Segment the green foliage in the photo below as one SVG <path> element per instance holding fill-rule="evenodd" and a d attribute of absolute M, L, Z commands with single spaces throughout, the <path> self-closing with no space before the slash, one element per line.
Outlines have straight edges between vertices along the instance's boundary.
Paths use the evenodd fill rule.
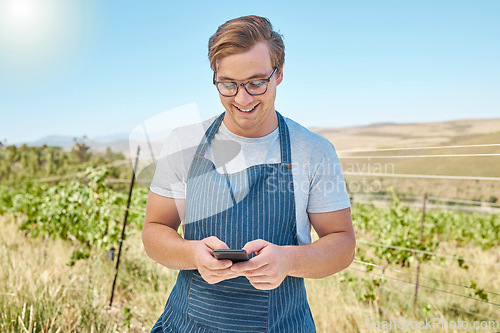
<path fill-rule="evenodd" d="M 380 290 L 388 281 L 384 278 L 379 278 L 366 276 L 364 277 L 358 277 L 352 276 L 348 271 L 344 271 L 338 274 L 338 281 L 341 283 L 347 284 L 349 289 L 351 289 L 355 294 L 358 301 L 361 302 L 371 303 L 379 300 L 380 296 Z"/>
<path fill-rule="evenodd" d="M 118 192 L 126 188 L 128 184 L 115 184 L 113 189 L 107 184 L 106 179 L 128 179 L 131 173 L 130 164 L 114 165 L 125 158 L 122 154 L 113 153 L 109 148 L 105 153 L 91 152 L 84 139 L 75 139 L 75 145 L 71 151 L 64 151 L 61 147 L 0 146 L 0 215 L 9 211 L 21 218 L 20 229 L 33 237 L 50 237 L 71 240 L 76 244 L 70 264 L 74 264 L 75 260 L 87 258 L 90 248 L 95 247 L 103 250 L 111 244 L 116 244 L 121 234 L 121 229 L 127 198 L 126 191 Z M 133 207 L 143 210 L 146 194 L 143 188 L 135 187 Z M 130 212 L 128 220 L 132 227 L 138 228 L 142 225 L 143 217 Z M 113 166 L 104 167 L 112 162 Z"/>
<path fill-rule="evenodd" d="M 484 301 L 488 301 L 488 296 L 484 289 L 478 287 L 476 283 L 473 281 L 471 281 L 470 284 L 470 288 L 475 289 L 473 293 L 471 293 L 471 296 L 476 296 L 480 298 L 480 299 Z"/>
<path fill-rule="evenodd" d="M 130 307 L 124 307 L 123 312 L 124 320 L 123 318 L 122 325 L 125 327 L 130 328 L 131 318 L 132 320 L 132 315 Z"/>
<path fill-rule="evenodd" d="M 411 209 L 407 206 L 400 203 L 398 199 L 394 197 L 392 204 L 389 208 L 375 208 L 368 205 L 355 205 L 353 208 L 353 218 L 355 226 L 360 229 L 365 229 L 371 231 L 378 242 L 389 247 L 384 247 L 380 246 L 375 248 L 375 255 L 380 258 L 384 258 L 389 263 L 396 263 L 400 265 L 409 267 L 417 258 L 425 261 L 431 259 L 431 256 L 427 254 L 415 253 L 397 248 L 399 247 L 404 248 L 417 249 L 422 251 L 431 252 L 435 251 L 438 245 L 438 239 L 433 234 L 427 234 L 422 243 L 419 242 L 420 232 L 420 224 L 421 212 Z"/>
<path fill-rule="evenodd" d="M 460 212 L 448 210 L 431 210 L 426 212 L 422 237 L 422 242 L 420 242 L 420 223 L 422 215 L 421 210 L 411 208 L 403 204 L 394 196 L 391 206 L 387 208 L 376 208 L 370 205 L 356 204 L 352 206 L 353 225 L 358 229 L 368 232 L 377 243 L 387 245 L 387 247 L 379 246 L 374 248 L 376 257 L 385 259 L 389 264 L 396 263 L 402 266 L 408 267 L 418 259 L 422 261 L 432 260 L 434 256 L 425 253 L 408 251 L 402 248 L 416 249 L 425 252 L 436 252 L 440 241 L 446 241 L 457 242 L 457 245 L 472 243 L 486 249 L 500 245 L 500 216 L 496 214 L 489 214 Z M 460 267 L 467 269 L 468 267 L 463 259 L 457 258 Z"/>
<path fill-rule="evenodd" d="M 480 248 L 487 249 L 496 246 L 500 244 L 500 216 L 497 214 L 469 213 L 446 210 L 437 210 L 429 213 L 426 218 L 431 228 L 428 232 L 435 232 L 444 240 L 456 240 L 459 244 L 472 242 L 476 245 L 482 246 Z"/>
<path fill-rule="evenodd" d="M 467 269 L 469 268 L 469 266 L 465 264 L 465 260 L 463 258 L 459 257 L 457 260 L 460 268 Z"/>
<path fill-rule="evenodd" d="M 379 296 L 379 290 L 381 287 L 386 281 L 385 279 L 381 278 L 372 278 L 370 279 L 363 279 L 364 285 L 364 290 L 361 297 L 361 300 L 367 302 L 372 302 L 377 300 Z"/>
<path fill-rule="evenodd" d="M 53 186 L 43 183 L 27 182 L 23 189 L 9 190 L 4 187 L 0 187 L 0 201 L 4 210 L 8 209 L 22 219 L 19 228 L 34 238 L 47 236 L 73 241 L 77 247 L 72 254 L 70 265 L 76 260 L 88 258 L 90 248 L 96 248 L 104 250 L 119 242 L 128 197 L 126 193 L 117 192 L 106 185 L 105 180 L 109 173 L 108 168 L 97 169 L 88 168 L 85 174 L 80 175 L 76 181 L 63 182 Z M 139 210 L 145 206 L 147 191 L 141 188 L 136 188 L 133 194 L 131 206 Z M 131 210 L 128 215 L 128 226 L 136 230 L 141 228 L 143 220 L 143 214 Z"/>
<path fill-rule="evenodd" d="M 6 213 L 9 207 L 12 207 L 12 197 L 10 192 L 8 188 L 0 185 L 0 215 L 2 215 Z"/>

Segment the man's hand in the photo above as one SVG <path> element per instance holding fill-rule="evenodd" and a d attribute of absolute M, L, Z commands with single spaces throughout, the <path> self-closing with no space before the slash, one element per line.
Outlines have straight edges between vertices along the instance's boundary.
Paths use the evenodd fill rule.
<path fill-rule="evenodd" d="M 242 275 L 231 270 L 232 262 L 231 260 L 219 260 L 214 257 L 213 250 L 218 249 L 228 249 L 227 245 L 216 237 L 212 236 L 199 241 L 197 244 L 194 251 L 196 266 L 200 274 L 205 281 L 210 284 L 213 284 L 240 276 Z"/>
<path fill-rule="evenodd" d="M 254 253 L 258 254 L 248 261 L 236 263 L 232 265 L 231 270 L 241 275 L 245 276 L 256 289 L 265 290 L 275 289 L 281 284 L 288 274 L 289 268 L 288 254 L 285 247 L 275 245 L 264 240 L 259 239 L 247 243 L 243 248 L 249 254 Z"/>

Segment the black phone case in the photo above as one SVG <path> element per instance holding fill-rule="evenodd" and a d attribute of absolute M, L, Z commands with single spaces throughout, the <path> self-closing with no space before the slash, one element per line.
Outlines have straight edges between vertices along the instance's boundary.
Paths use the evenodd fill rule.
<path fill-rule="evenodd" d="M 246 250 L 214 250 L 214 254 L 217 260 L 230 260 L 234 262 L 238 262 L 250 260 L 246 251 Z"/>

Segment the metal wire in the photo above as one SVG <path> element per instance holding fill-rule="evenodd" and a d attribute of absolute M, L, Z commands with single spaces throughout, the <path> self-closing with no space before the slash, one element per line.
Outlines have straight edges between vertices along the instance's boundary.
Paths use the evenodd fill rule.
<path fill-rule="evenodd" d="M 401 174 L 379 173 L 374 173 L 352 172 L 346 171 L 343 175 L 359 176 L 382 177 L 405 178 L 419 178 L 440 179 L 444 179 L 467 180 L 477 180 L 500 181 L 500 177 L 491 177 L 469 176 L 457 176 L 435 175 L 409 174 Z"/>
<path fill-rule="evenodd" d="M 451 202 L 462 203 L 471 204 L 475 204 L 483 206 L 500 207 L 500 204 L 493 203 L 489 202 L 479 201 L 470 200 L 456 199 L 442 198 L 444 197 L 427 196 L 428 200 L 440 201 Z"/>
<path fill-rule="evenodd" d="M 444 157 L 475 157 L 496 156 L 500 156 L 500 153 L 478 153 L 474 154 L 442 154 L 438 155 L 434 154 L 430 155 L 385 155 L 351 156 L 347 156 L 339 155 L 339 159 L 373 159 L 396 158 L 421 158 Z"/>
<path fill-rule="evenodd" d="M 484 290 L 484 289 L 473 288 L 468 286 L 442 280 L 430 277 L 420 274 L 419 273 L 419 277 L 450 285 L 461 287 L 478 291 L 481 291 L 490 294 L 498 296 L 500 296 L 500 293 L 493 292 Z M 356 263 L 379 268 L 384 269 L 388 269 L 392 271 L 411 276 L 415 275 L 413 274 L 415 273 L 400 271 L 402 270 L 398 270 L 391 267 L 387 267 L 383 266 L 356 260 L 352 261 Z"/>
<path fill-rule="evenodd" d="M 500 304 L 495 303 L 479 299 L 472 297 L 459 294 L 448 291 L 419 284 L 419 287 L 425 288 L 427 289 L 436 291 L 453 295 L 469 299 L 476 301 L 485 303 L 500 307 Z M 380 276 L 385 278 L 403 283 L 414 285 L 416 285 L 415 283 L 395 278 L 387 276 L 387 275 L 375 273 L 370 271 L 365 271 L 352 267 L 347 268 L 350 269 L 373 275 Z"/>
<path fill-rule="evenodd" d="M 456 310 L 474 316 L 472 317 L 486 318 L 484 319 L 498 320 L 498 318 L 495 318 L 484 315 L 477 313 L 472 312 L 462 309 L 451 306 L 445 306 L 448 308 Z M 407 295 L 403 295 L 404 292 L 402 291 L 390 289 L 384 286 L 382 288 L 387 291 L 393 293 L 398 294 L 409 299 L 413 297 L 415 295 L 408 293 L 404 293 Z"/>
<path fill-rule="evenodd" d="M 440 204 L 428 203 L 428 209 L 433 209 L 454 210 L 471 212 L 492 213 L 500 212 L 500 208 L 493 206 L 487 206 L 483 207 L 479 206 L 474 206 L 452 205 L 446 205 Z M 357 199 L 354 197 L 352 201 L 353 204 L 360 204 L 373 205 L 376 203 L 373 201 L 378 201 L 377 203 L 383 201 L 389 208 L 391 201 L 387 199 L 379 199 L 369 200 Z M 406 206 L 414 208 L 421 208 L 422 203 L 415 201 L 410 201 L 400 200 L 400 202 L 404 203 Z"/>
<path fill-rule="evenodd" d="M 367 150 L 350 150 L 338 151 L 338 153 L 342 153 L 363 152 L 367 152 L 390 151 L 411 150 L 434 149 L 440 149 L 459 148 L 482 147 L 491 147 L 500 146 L 500 143 L 497 143 L 493 144 L 488 144 L 466 145 L 444 146 L 417 147 L 412 147 L 390 148 L 373 149 Z"/>
<path fill-rule="evenodd" d="M 478 206 L 483 206 L 500 207 L 500 204 L 490 202 L 482 201 L 469 200 L 448 198 L 432 196 L 427 196 L 427 201 L 437 201 L 448 202 L 461 203 L 473 205 Z M 354 197 L 360 196 L 358 197 L 381 198 L 391 199 L 395 196 L 391 194 L 373 193 L 355 193 L 351 195 Z M 411 199 L 422 200 L 422 196 L 412 195 L 403 195 L 401 198 L 397 197 L 401 201 L 405 201 L 405 199 Z"/>

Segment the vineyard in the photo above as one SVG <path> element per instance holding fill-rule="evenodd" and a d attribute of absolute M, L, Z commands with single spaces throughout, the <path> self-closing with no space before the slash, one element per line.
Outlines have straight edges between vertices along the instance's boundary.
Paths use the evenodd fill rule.
<path fill-rule="evenodd" d="M 118 248 L 127 200 L 126 184 L 112 181 L 129 178 L 132 172 L 131 162 L 109 151 L 103 154 L 91 153 L 80 143 L 70 153 L 51 147 L 0 147 L 0 210 L 2 230 L 0 253 L 4 258 L 0 274 L 0 332 L 59 332 L 82 331 L 87 332 L 148 331 L 161 312 L 177 273 L 159 266 L 145 256 L 140 238 L 148 189 L 140 186 L 134 187 L 124 241 L 123 263 L 118 276 L 116 303 L 108 307 L 115 260 L 114 249 Z M 399 193 L 392 191 L 389 207 L 378 207 L 353 200 L 352 215 L 357 237 L 357 251 L 355 262 L 346 270 L 329 278 L 306 281 L 312 310 L 320 332 L 365 332 L 367 318 L 382 320 L 442 318 L 449 322 L 459 320 L 496 322 L 500 320 L 500 214 L 437 209 L 423 209 L 406 204 Z"/>

